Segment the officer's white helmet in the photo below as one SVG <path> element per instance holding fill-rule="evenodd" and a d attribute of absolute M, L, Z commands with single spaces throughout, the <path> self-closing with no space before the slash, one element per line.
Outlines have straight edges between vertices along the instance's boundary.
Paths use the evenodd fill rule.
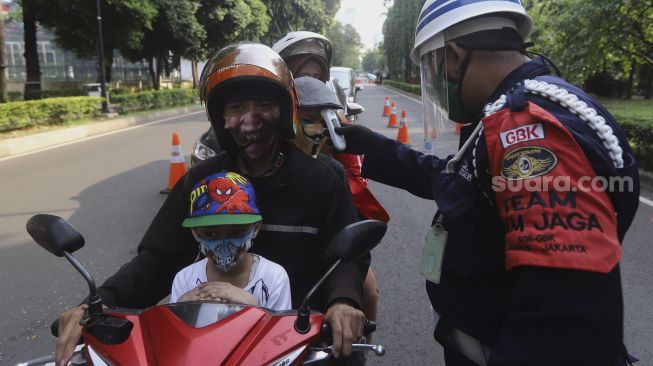
<path fill-rule="evenodd" d="M 324 72 L 326 76 L 326 80 L 328 80 L 329 68 L 332 66 L 334 57 L 333 46 L 330 40 L 324 36 L 320 34 L 308 31 L 296 31 L 289 33 L 274 44 L 271 48 L 277 53 L 287 62 L 292 58 L 296 56 L 304 56 L 308 55 L 317 57 L 325 67 Z"/>
<path fill-rule="evenodd" d="M 525 41 L 530 35 L 533 23 L 532 19 L 527 14 L 520 0 L 457 0 L 453 1 L 439 0 L 428 0 L 424 5 L 419 16 L 415 34 L 415 44 L 410 56 L 413 62 L 419 65 L 421 56 L 432 50 L 443 47 L 446 41 L 479 31 L 508 27 L 515 28 Z"/>
<path fill-rule="evenodd" d="M 445 42 L 480 31 L 511 28 L 517 31 L 522 40 L 526 40 L 532 29 L 532 21 L 519 0 L 427 0 L 422 9 L 417 23 L 415 35 L 415 44 L 411 54 L 412 61 L 420 66 L 424 118 L 425 146 L 425 151 L 430 153 L 430 146 L 434 139 L 438 137 L 449 117 L 448 83 L 446 70 L 442 70 L 446 65 L 443 61 L 446 57 Z"/>

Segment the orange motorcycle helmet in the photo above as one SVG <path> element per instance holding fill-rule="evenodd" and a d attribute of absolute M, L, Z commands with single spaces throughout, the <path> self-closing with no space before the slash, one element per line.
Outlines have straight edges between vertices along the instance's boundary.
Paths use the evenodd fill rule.
<path fill-rule="evenodd" d="M 237 146 L 231 135 L 224 127 L 224 121 L 223 114 L 224 106 L 230 95 L 230 91 L 252 90 L 252 95 L 269 95 L 271 100 L 280 104 L 280 115 L 277 126 L 278 133 L 281 138 L 290 139 L 295 137 L 294 123 L 297 118 L 296 108 L 297 98 L 292 75 L 282 58 L 270 48 L 262 44 L 247 42 L 242 42 L 225 47 L 213 55 L 206 64 L 202 72 L 199 85 L 200 99 L 204 105 L 209 120 L 215 132 L 222 149 L 229 151 L 235 151 Z"/>

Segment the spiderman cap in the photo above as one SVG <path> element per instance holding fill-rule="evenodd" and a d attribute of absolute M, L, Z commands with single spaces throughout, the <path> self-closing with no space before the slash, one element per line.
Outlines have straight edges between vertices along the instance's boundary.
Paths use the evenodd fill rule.
<path fill-rule="evenodd" d="M 252 224 L 263 220 L 255 200 L 255 195 L 253 187 L 247 179 L 236 173 L 223 171 L 206 177 L 193 186 L 189 199 L 189 214 L 183 223 L 183 227 L 196 227 L 224 225 Z"/>

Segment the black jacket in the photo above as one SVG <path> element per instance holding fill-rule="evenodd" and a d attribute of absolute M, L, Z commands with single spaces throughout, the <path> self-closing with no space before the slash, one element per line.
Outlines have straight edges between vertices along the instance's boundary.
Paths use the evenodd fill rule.
<path fill-rule="evenodd" d="M 250 251 L 261 255 L 283 266 L 289 275 L 293 307 L 297 308 L 308 291 L 326 271 L 333 260 L 325 258 L 323 252 L 330 239 L 343 227 L 356 221 L 353 202 L 344 185 L 327 165 L 302 153 L 284 141 L 279 148 L 285 158 L 282 167 L 269 177 L 247 177 L 253 185 L 263 220 L 263 225 Z M 172 281 L 177 272 L 194 261 L 198 254 L 198 246 L 189 229 L 182 228 L 182 222 L 189 212 L 189 197 L 192 186 L 202 178 L 219 171 L 226 170 L 238 172 L 235 155 L 226 153 L 194 165 L 175 186 L 152 222 L 139 246 L 137 256 L 123 266 L 98 289 L 104 303 L 108 305 L 135 308 L 144 308 L 155 304 L 170 293 Z M 369 265 L 369 256 L 353 263 L 342 263 L 332 274 L 323 286 L 322 293 L 314 304 L 323 310 L 336 299 L 347 298 L 360 307 L 363 281 Z"/>

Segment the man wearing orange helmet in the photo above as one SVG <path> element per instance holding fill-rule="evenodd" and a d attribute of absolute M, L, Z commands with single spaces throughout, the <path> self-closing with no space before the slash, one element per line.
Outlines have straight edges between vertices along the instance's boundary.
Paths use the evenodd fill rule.
<path fill-rule="evenodd" d="M 303 298 L 331 264 L 322 253 L 329 240 L 343 227 L 356 221 L 354 206 L 345 186 L 329 168 L 296 149 L 285 140 L 294 138 L 293 122 L 296 111 L 296 97 L 292 75 L 279 55 L 266 46 L 252 43 L 240 43 L 222 49 L 207 62 L 200 80 L 200 95 L 224 153 L 193 166 L 175 186 L 148 229 L 138 248 L 138 255 L 105 282 L 98 290 L 105 305 L 138 308 L 154 305 L 168 294 L 175 273 L 195 260 L 199 251 L 190 230 L 182 228 L 182 222 L 188 213 L 187 200 L 193 185 L 198 179 L 223 170 L 238 172 L 248 178 L 257 192 L 261 214 L 266 218 L 250 251 L 282 265 L 289 275 L 294 309 L 298 308 Z M 351 344 L 362 335 L 363 314 L 360 310 L 362 286 L 369 264 L 368 256 L 354 262 L 342 263 L 328 278 L 322 288 L 321 297 L 312 304 L 324 312 L 333 329 L 333 349 L 336 357 L 351 354 Z M 56 357 L 58 363 L 68 359 L 81 334 L 79 323 L 82 313 L 80 306 L 59 316 L 59 335 Z"/>

